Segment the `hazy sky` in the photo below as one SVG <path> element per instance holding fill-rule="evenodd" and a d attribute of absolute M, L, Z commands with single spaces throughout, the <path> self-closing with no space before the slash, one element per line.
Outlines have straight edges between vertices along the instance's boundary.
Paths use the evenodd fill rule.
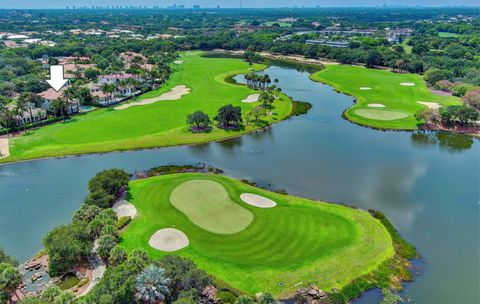
<path fill-rule="evenodd" d="M 239 7 L 241 2 L 244 7 L 289 7 L 296 5 L 300 7 L 301 5 L 312 7 L 318 5 L 323 7 L 356 6 L 374 6 L 383 4 L 398 5 L 411 5 L 432 6 L 459 5 L 476 6 L 480 6 L 480 0 L 341 0 L 324 0 L 322 1 L 304 0 L 206 0 L 180 0 L 176 1 L 168 0 L 13 0 L 0 0 L 0 8 L 63 8 L 67 6 L 98 5 L 123 5 L 136 5 L 157 6 L 164 7 L 175 3 L 184 5 L 190 7 L 195 4 L 205 7 L 213 7 L 218 4 L 222 7 Z"/>

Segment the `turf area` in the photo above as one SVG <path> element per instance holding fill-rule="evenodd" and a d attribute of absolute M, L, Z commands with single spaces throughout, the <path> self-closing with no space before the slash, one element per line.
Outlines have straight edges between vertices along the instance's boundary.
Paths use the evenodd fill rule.
<path fill-rule="evenodd" d="M 140 96 L 139 100 L 157 97 L 178 85 L 185 85 L 191 89 L 191 93 L 178 100 L 157 102 L 152 104 L 134 107 L 123 110 L 103 109 L 76 116 L 70 121 L 53 124 L 30 132 L 26 135 L 15 138 L 10 143 L 10 157 L 1 159 L 0 162 L 5 162 L 47 157 L 87 153 L 189 144 L 219 140 L 237 136 L 251 131 L 262 126 L 252 124 L 240 131 L 227 131 L 215 128 L 209 133 L 190 133 L 186 124 L 186 115 L 198 110 L 208 113 L 212 120 L 220 106 L 231 103 L 241 107 L 244 115 L 258 103 L 247 104 L 240 102 L 255 91 L 246 87 L 225 82 L 225 76 L 248 72 L 249 64 L 239 59 L 202 57 L 200 52 L 183 53 L 181 60 L 183 64 L 173 65 L 175 70 L 167 84 L 160 88 Z M 290 114 L 292 106 L 291 100 L 282 94 L 273 104 L 273 115 L 264 118 L 262 123 L 267 124 L 282 120 Z M 254 69 L 263 69 L 264 65 L 254 65 Z"/>
<path fill-rule="evenodd" d="M 456 38 L 460 36 L 460 34 L 448 32 L 438 32 L 438 36 L 444 38 Z"/>
<path fill-rule="evenodd" d="M 223 185 L 214 181 L 206 180 L 191 180 L 180 185 L 172 191 L 170 199 L 172 205 L 185 214 L 193 223 L 202 228 L 213 233 L 226 234 L 236 233 L 245 229 L 253 221 L 253 214 L 248 210 L 237 204 L 230 199 L 228 193 Z"/>
<path fill-rule="evenodd" d="M 121 246 L 130 251 L 139 248 L 145 249 L 152 258 L 159 258 L 168 253 L 151 248 L 148 243 L 151 236 L 158 230 L 164 228 L 174 228 L 180 230 L 186 234 L 190 242 L 189 246 L 173 253 L 193 260 L 202 268 L 219 280 L 224 282 L 232 287 L 252 295 L 258 292 L 270 292 L 277 296 L 289 296 L 299 287 L 314 283 L 324 290 L 329 290 L 334 287 L 341 288 L 354 279 L 372 271 L 383 261 L 393 256 L 394 252 L 390 235 L 381 223 L 366 212 L 341 205 L 311 201 L 307 199 L 279 194 L 256 188 L 224 176 L 195 173 L 168 175 L 133 181 L 129 185 L 129 199 L 138 210 L 138 214 L 122 234 Z M 211 211 L 201 210 L 213 222 L 226 212 L 222 207 L 216 215 L 216 203 L 208 206 L 203 203 L 206 198 L 219 200 L 213 197 L 219 193 L 195 188 L 203 185 L 207 182 L 212 182 L 207 187 L 214 187 L 229 194 L 228 205 L 235 204 L 253 214 L 253 221 L 242 231 L 232 234 L 220 234 L 211 232 L 189 219 L 191 217 L 175 207 L 176 191 L 185 191 L 182 185 L 188 185 L 189 194 L 181 199 L 187 199 L 192 205 L 201 203 L 203 208 L 210 207 Z M 253 207 L 239 200 L 242 193 L 251 193 L 263 196 L 277 202 L 277 206 L 268 209 Z M 202 193 L 202 197 L 196 197 L 195 193 Z"/>
<path fill-rule="evenodd" d="M 460 99 L 456 97 L 435 95 L 429 91 L 424 82 L 422 76 L 415 74 L 401 74 L 383 70 L 371 69 L 357 66 L 345 65 L 327 65 L 325 69 L 311 75 L 313 80 L 325 83 L 344 93 L 351 95 L 356 98 L 356 103 L 345 111 L 345 116 L 353 122 L 378 128 L 389 129 L 404 129 L 411 130 L 416 129 L 420 122 L 415 119 L 415 113 L 427 107 L 418 103 L 417 101 L 435 102 L 444 105 L 460 104 Z M 371 103 L 383 103 L 386 107 L 381 110 L 373 110 L 367 106 Z M 399 83 L 414 83 L 414 86 L 403 86 Z M 370 87 L 370 90 L 361 90 L 362 87 Z"/>

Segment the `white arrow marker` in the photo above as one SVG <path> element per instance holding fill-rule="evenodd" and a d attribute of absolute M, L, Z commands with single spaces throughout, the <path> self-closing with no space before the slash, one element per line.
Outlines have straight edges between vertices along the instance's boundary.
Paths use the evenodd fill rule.
<path fill-rule="evenodd" d="M 68 81 L 69 80 L 64 78 L 64 66 L 62 65 L 54 65 L 50 66 L 50 79 L 46 80 L 46 81 L 54 90 L 58 92 Z"/>

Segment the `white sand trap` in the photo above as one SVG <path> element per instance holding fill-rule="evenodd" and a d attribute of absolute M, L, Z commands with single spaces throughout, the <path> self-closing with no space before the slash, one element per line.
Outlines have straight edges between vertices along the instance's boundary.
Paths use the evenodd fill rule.
<path fill-rule="evenodd" d="M 409 82 L 404 82 L 399 84 L 402 86 L 415 86 L 415 83 Z"/>
<path fill-rule="evenodd" d="M 382 108 L 386 107 L 385 105 L 377 103 L 373 103 L 366 105 L 369 107 L 378 108 Z"/>
<path fill-rule="evenodd" d="M 373 88 L 369 87 L 361 87 L 358 89 L 363 90 L 370 90 Z"/>
<path fill-rule="evenodd" d="M 427 106 L 429 108 L 434 109 L 438 109 L 442 107 L 441 105 L 435 102 L 429 102 L 417 101 L 417 103 Z"/>
<path fill-rule="evenodd" d="M 271 208 L 276 206 L 277 205 L 274 201 L 259 195 L 247 193 L 243 193 L 239 196 L 244 202 L 250 205 L 261 208 Z"/>
<path fill-rule="evenodd" d="M 9 150 L 9 139 L 7 138 L 0 138 L 0 159 L 3 158 L 7 157 L 10 155 Z"/>
<path fill-rule="evenodd" d="M 184 62 L 181 60 L 177 60 L 173 62 L 176 64 L 181 64 Z"/>
<path fill-rule="evenodd" d="M 247 97 L 247 98 L 242 100 L 243 103 L 253 103 L 258 101 L 260 96 L 260 94 L 256 93 L 257 94 L 252 94 Z"/>
<path fill-rule="evenodd" d="M 189 88 L 184 85 L 177 85 L 168 92 L 164 93 L 158 97 L 136 101 L 131 103 L 125 104 L 115 107 L 116 110 L 119 110 L 126 109 L 133 106 L 139 106 L 151 104 L 159 101 L 176 100 L 180 99 L 181 97 L 190 93 L 190 88 Z"/>
<path fill-rule="evenodd" d="M 123 198 L 120 198 L 112 207 L 112 208 L 115 212 L 116 213 L 118 218 L 120 218 L 126 216 L 133 218 L 137 213 L 137 211 L 134 205 L 127 201 Z"/>
<path fill-rule="evenodd" d="M 159 230 L 153 234 L 149 241 L 149 245 L 153 248 L 159 250 L 167 252 L 171 252 L 179 250 L 188 246 L 189 245 L 189 241 L 186 235 L 182 231 L 172 228 L 166 228 Z"/>

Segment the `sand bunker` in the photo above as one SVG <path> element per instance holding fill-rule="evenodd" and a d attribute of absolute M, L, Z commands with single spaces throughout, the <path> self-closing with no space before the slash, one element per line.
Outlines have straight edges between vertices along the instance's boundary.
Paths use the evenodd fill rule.
<path fill-rule="evenodd" d="M 137 213 L 137 211 L 133 204 L 127 201 L 123 198 L 120 198 L 112 207 L 112 208 L 115 212 L 116 213 L 118 218 L 120 218 L 126 216 L 133 218 Z"/>
<path fill-rule="evenodd" d="M 181 60 L 177 60 L 173 62 L 176 64 L 181 64 L 184 62 Z"/>
<path fill-rule="evenodd" d="M 366 105 L 369 107 L 378 108 L 382 108 L 386 107 L 385 105 L 377 103 L 374 103 Z"/>
<path fill-rule="evenodd" d="M 253 103 L 258 101 L 260 96 L 260 94 L 256 93 L 257 94 L 252 94 L 247 97 L 247 98 L 242 100 L 243 103 Z"/>
<path fill-rule="evenodd" d="M 358 89 L 363 90 L 370 90 L 373 88 L 369 87 L 361 87 Z"/>
<path fill-rule="evenodd" d="M 274 201 L 259 195 L 247 193 L 242 193 L 240 196 L 241 200 L 250 205 L 261 208 L 271 208 L 276 206 L 277 205 Z"/>
<path fill-rule="evenodd" d="M 409 82 L 404 82 L 399 84 L 402 86 L 415 86 L 415 83 Z"/>
<path fill-rule="evenodd" d="M 435 102 L 429 102 L 417 101 L 417 103 L 427 106 L 429 108 L 434 109 L 438 109 L 442 107 L 441 105 Z"/>
<path fill-rule="evenodd" d="M 189 241 L 186 235 L 182 231 L 172 228 L 164 228 L 166 229 L 161 229 L 154 233 L 150 239 L 149 244 L 152 248 L 163 251 L 170 252 L 176 251 L 186 247 L 189 245 Z"/>
<path fill-rule="evenodd" d="M 177 85 L 168 92 L 164 93 L 158 97 L 136 101 L 126 104 L 125 104 L 115 107 L 116 110 L 119 110 L 126 109 L 133 106 L 139 106 L 151 104 L 157 102 L 157 101 L 176 100 L 180 99 L 181 97 L 190 93 L 190 88 L 189 88 L 184 85 Z"/>
<path fill-rule="evenodd" d="M 9 150 L 9 139 L 7 138 L 0 138 L 0 158 L 4 158 L 9 156 L 10 155 Z"/>

